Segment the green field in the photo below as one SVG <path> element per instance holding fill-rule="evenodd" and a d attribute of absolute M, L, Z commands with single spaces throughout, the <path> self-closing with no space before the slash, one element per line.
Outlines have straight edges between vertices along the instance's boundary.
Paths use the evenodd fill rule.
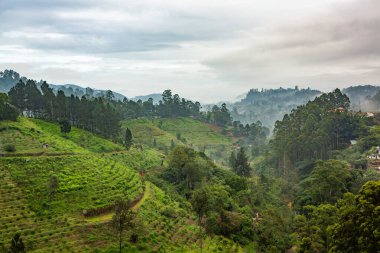
<path fill-rule="evenodd" d="M 229 157 L 230 152 L 232 151 L 233 141 L 230 137 L 223 135 L 220 128 L 191 118 L 183 118 L 170 119 L 155 119 L 141 118 L 133 120 L 126 120 L 122 122 L 122 126 L 124 129 L 129 128 L 131 129 L 135 143 L 143 144 L 160 150 L 166 153 L 170 149 L 172 141 L 173 141 L 175 145 L 185 145 L 193 148 L 199 151 L 203 151 L 212 158 L 221 162 L 226 162 L 221 158 Z M 156 140 L 156 145 L 154 145 L 154 140 Z"/>

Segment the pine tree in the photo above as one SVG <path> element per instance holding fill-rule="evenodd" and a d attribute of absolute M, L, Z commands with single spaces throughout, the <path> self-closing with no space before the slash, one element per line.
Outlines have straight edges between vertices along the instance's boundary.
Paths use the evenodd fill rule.
<path fill-rule="evenodd" d="M 243 147 L 242 146 L 236 156 L 235 166 L 233 168 L 236 174 L 241 175 L 239 176 L 249 177 L 251 172 L 251 168 L 248 161 L 248 158 Z"/>
<path fill-rule="evenodd" d="M 128 151 L 129 149 L 132 145 L 133 144 L 133 140 L 131 139 L 133 139 L 131 131 L 128 127 L 126 130 L 125 137 L 125 145 Z"/>
<path fill-rule="evenodd" d="M 235 152 L 231 152 L 231 154 L 229 160 L 229 164 L 231 168 L 235 168 L 236 162 L 236 157 Z"/>

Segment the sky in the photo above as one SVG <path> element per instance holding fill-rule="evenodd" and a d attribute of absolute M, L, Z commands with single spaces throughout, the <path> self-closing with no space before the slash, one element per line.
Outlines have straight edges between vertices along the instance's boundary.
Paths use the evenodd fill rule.
<path fill-rule="evenodd" d="M 0 0 L 0 70 L 12 69 L 29 78 L 47 81 L 54 84 L 73 84 L 117 91 L 129 97 L 161 92 L 168 88 L 184 97 L 204 102 L 215 102 L 223 100 L 232 100 L 252 88 L 311 87 L 325 91 L 360 84 L 380 84 L 380 0 L 207 0 L 36 0 Z"/>

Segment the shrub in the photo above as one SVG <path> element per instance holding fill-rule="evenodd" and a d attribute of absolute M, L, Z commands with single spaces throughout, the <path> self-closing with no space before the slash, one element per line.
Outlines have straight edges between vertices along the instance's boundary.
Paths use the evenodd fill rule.
<path fill-rule="evenodd" d="M 4 149 L 5 151 L 10 152 L 15 152 L 16 150 L 15 146 L 13 144 L 9 144 L 5 146 Z"/>

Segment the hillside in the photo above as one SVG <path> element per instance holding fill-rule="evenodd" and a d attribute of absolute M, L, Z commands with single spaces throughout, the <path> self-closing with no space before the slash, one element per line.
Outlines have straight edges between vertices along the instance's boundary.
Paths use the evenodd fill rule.
<path fill-rule="evenodd" d="M 194 217 L 158 187 L 141 177 L 138 172 L 146 173 L 153 169 L 159 168 L 165 156 L 153 149 L 136 147 L 127 151 L 121 146 L 80 129 L 73 127 L 71 133 L 60 134 L 59 125 L 39 120 L 20 117 L 17 122 L 0 121 L 0 138 L 1 142 L 0 165 L 1 182 L 0 187 L 0 246 L 5 245 L 15 233 L 20 233 L 29 252 L 45 252 L 49 251 L 70 252 L 93 252 L 95 248 L 100 252 L 114 252 L 114 233 L 108 224 L 112 217 L 112 203 L 119 197 L 135 200 L 133 208 L 141 222 L 141 237 L 138 244 L 132 244 L 128 246 L 131 250 L 151 252 L 190 252 L 197 251 L 197 227 L 194 223 Z M 176 132 L 181 130 L 184 138 L 194 137 L 194 145 L 199 145 L 203 143 L 199 138 L 195 138 L 194 133 L 184 131 L 184 124 L 193 125 L 190 129 L 205 133 L 200 137 L 210 136 L 205 140 L 228 145 L 229 141 L 210 129 L 204 129 L 205 124 L 189 119 L 163 121 L 164 130 L 159 143 L 169 145 Z M 205 240 L 205 252 L 212 251 L 218 248 L 218 244 L 222 241 L 227 248 L 233 248 L 239 251 L 240 247 L 221 237 L 216 236 Z M 131 126 L 139 127 L 143 124 L 152 129 L 159 129 L 154 121 L 150 125 L 145 121 L 130 122 Z M 51 181 L 57 180 L 57 187 L 52 196 Z M 3 149 L 12 144 L 16 150 L 10 151 Z M 42 144 L 49 144 L 46 149 Z"/>
<path fill-rule="evenodd" d="M 207 155 L 216 160 L 226 163 L 226 159 L 231 151 L 234 143 L 233 139 L 222 134 L 221 135 L 222 128 L 193 119 L 181 117 L 180 118 L 164 119 L 155 119 L 141 118 L 133 120 L 126 120 L 122 121 L 122 129 L 130 128 L 136 143 L 140 143 L 167 153 L 172 147 L 172 141 L 175 146 L 180 145 L 188 146 L 200 151 L 204 151 Z"/>
<path fill-rule="evenodd" d="M 349 98 L 351 102 L 351 107 L 353 110 L 360 111 L 377 111 L 379 110 L 379 106 L 378 102 L 374 101 L 373 99 L 376 94 L 380 91 L 380 86 L 366 85 L 360 85 L 356 86 L 351 86 L 342 90 L 342 92 L 346 94 Z"/>
<path fill-rule="evenodd" d="M 104 90 L 93 89 L 89 87 L 85 88 L 78 85 L 72 84 L 56 85 L 58 84 L 49 84 L 56 94 L 60 89 L 64 92 L 67 97 L 72 95 L 76 96 L 81 97 L 86 95 L 90 97 L 105 97 L 108 91 Z M 6 93 L 21 80 L 25 82 L 27 81 L 27 78 L 22 76 L 14 70 L 5 70 L 0 72 L 0 92 Z M 117 92 L 113 92 L 114 99 L 122 101 L 122 100 L 127 97 Z M 41 81 L 37 83 L 39 88 L 42 83 Z"/>
<path fill-rule="evenodd" d="M 299 89 L 297 87 L 293 89 L 291 88 L 285 89 L 281 88 L 277 89 L 271 89 L 265 90 L 251 89 L 241 101 L 228 105 L 231 111 L 231 115 L 234 120 L 244 123 L 249 123 L 261 121 L 263 125 L 273 129 L 276 120 L 281 120 L 285 114 L 290 112 L 293 109 L 300 105 L 306 104 L 309 101 L 321 94 L 321 92 L 317 90 L 307 89 Z"/>

